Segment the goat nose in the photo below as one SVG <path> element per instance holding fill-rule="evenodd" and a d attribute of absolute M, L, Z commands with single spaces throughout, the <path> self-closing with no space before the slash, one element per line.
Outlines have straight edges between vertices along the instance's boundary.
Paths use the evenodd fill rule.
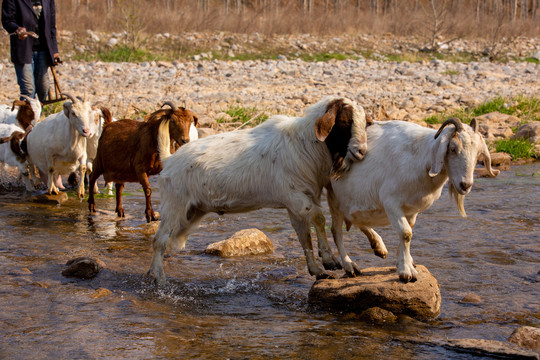
<path fill-rule="evenodd" d="M 460 182 L 460 186 L 463 191 L 467 191 L 468 190 L 472 187 L 472 183 L 470 182 Z"/>
<path fill-rule="evenodd" d="M 88 128 L 84 128 L 83 130 L 83 134 L 88 135 L 89 135 L 90 131 Z"/>

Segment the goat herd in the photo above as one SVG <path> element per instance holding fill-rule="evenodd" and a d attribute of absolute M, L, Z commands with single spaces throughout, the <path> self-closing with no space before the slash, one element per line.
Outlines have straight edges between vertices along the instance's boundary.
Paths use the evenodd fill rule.
<path fill-rule="evenodd" d="M 492 170 L 489 151 L 474 119 L 468 126 L 455 117 L 445 121 L 437 131 L 404 121 L 371 121 L 362 108 L 351 100 L 339 97 L 327 97 L 307 109 L 304 117 L 274 116 L 257 127 L 210 136 L 197 140 L 197 116 L 191 111 L 168 102 L 141 121 L 126 119 L 115 121 L 106 108 L 93 108 L 87 100 L 64 94 L 69 100 L 63 104 L 63 111 L 40 120 L 41 108 L 39 101 L 26 97 L 0 109 L 0 161 L 18 168 L 28 190 L 33 191 L 41 181 L 47 184 L 47 193 L 54 194 L 63 189 L 61 176 L 77 171 L 79 176 L 78 197 L 85 196 L 84 180 L 86 171 L 90 174 L 88 203 L 90 212 L 95 212 L 96 181 L 102 174 L 110 192 L 112 181 L 116 187 L 116 213 L 123 218 L 121 195 L 125 182 L 141 182 L 146 198 L 146 221 L 158 220 L 151 206 L 151 190 L 147 176 L 160 174 L 161 220 L 153 242 L 153 256 L 149 273 L 160 283 L 164 283 L 163 256 L 168 248 L 184 248 L 188 236 L 207 213 L 238 213 L 264 208 L 286 208 L 304 251 L 310 275 L 320 278 L 332 277 L 325 271 L 342 268 L 349 277 L 359 274 L 361 270 L 349 257 L 343 243 L 343 221 L 348 229 L 354 224 L 366 235 L 375 254 L 384 258 L 388 254 L 384 241 L 371 227 L 391 224 L 400 237 L 397 265 L 398 278 L 403 282 L 416 281 L 417 275 L 409 249 L 417 214 L 426 209 L 440 196 L 444 184 L 449 180 L 449 192 L 454 198 L 461 214 L 465 216 L 463 200 L 473 185 L 473 173 L 478 157 L 482 157 L 490 175 L 495 177 L 498 170 Z M 341 259 L 335 257 L 327 240 L 320 200 L 324 187 L 326 191 L 332 220 L 331 231 Z M 310 228 L 313 224 L 316 231 L 323 268 L 317 262 L 313 251 Z"/>

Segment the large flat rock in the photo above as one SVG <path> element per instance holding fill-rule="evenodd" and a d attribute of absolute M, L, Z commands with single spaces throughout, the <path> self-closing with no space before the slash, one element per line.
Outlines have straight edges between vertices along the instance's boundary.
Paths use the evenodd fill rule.
<path fill-rule="evenodd" d="M 324 279 L 316 281 L 309 292 L 309 302 L 320 307 L 334 310 L 358 312 L 375 307 L 381 308 L 389 311 L 396 315 L 401 314 L 408 315 L 419 320 L 426 320 L 440 315 L 441 297 L 438 282 L 424 266 L 417 264 L 418 278 L 417 282 L 404 283 L 400 282 L 395 267 L 368 268 L 361 271 L 362 275 L 354 278 L 330 279 Z"/>

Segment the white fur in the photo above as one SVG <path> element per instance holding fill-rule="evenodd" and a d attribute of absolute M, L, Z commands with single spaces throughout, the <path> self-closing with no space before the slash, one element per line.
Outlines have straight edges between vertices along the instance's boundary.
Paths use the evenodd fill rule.
<path fill-rule="evenodd" d="M 255 128 L 210 136 L 184 145 L 169 158 L 162 156 L 164 167 L 160 175 L 161 207 L 161 223 L 154 239 L 154 251 L 152 264 L 149 272 L 161 283 L 165 278 L 162 261 L 165 249 L 169 247 L 183 248 L 189 234 L 207 212 L 222 213 L 244 212 L 262 208 L 286 208 L 304 249 L 310 273 L 319 276 L 324 274 L 324 270 L 317 265 L 313 256 L 309 226 L 313 221 L 320 225 L 322 214 L 319 201 L 323 186 L 329 182 L 332 166 L 332 160 L 326 144 L 317 138 L 315 128 L 317 121 L 325 114 L 328 104 L 336 98 L 327 98 L 308 109 L 304 117 L 275 116 Z M 354 136 L 349 142 L 349 147 L 359 145 L 365 146 L 365 127 L 366 119 L 363 109 L 349 100 L 344 101 L 354 109 Z M 358 149 L 348 148 L 352 154 Z"/>
<path fill-rule="evenodd" d="M 34 189 L 33 185 L 29 178 L 28 163 L 24 160 L 19 159 L 13 152 L 10 147 L 10 143 L 8 142 L 0 144 L 0 162 L 5 164 L 5 166 L 12 167 L 16 167 L 19 171 L 20 175 L 24 180 L 26 188 L 30 191 Z M 20 127 L 14 124 L 0 124 L 0 138 L 8 137 L 16 131 L 24 132 Z"/>
<path fill-rule="evenodd" d="M 367 236 L 375 253 L 382 258 L 386 257 L 387 250 L 381 238 L 371 227 L 391 224 L 399 234 L 400 242 L 397 264 L 398 273 L 401 281 L 416 281 L 417 275 L 409 249 L 412 236 L 412 230 L 418 213 L 427 209 L 440 197 L 443 186 L 450 177 L 450 187 L 455 196 L 461 212 L 465 216 L 462 204 L 463 196 L 470 191 L 473 181 L 473 171 L 479 155 L 483 155 L 490 162 L 488 149 L 481 135 L 466 124 L 463 130 L 458 133 L 453 125 L 445 127 L 437 139 L 433 138 L 437 131 L 411 123 L 400 121 L 382 121 L 374 124 L 367 129 L 370 150 L 363 161 L 354 165 L 350 172 L 337 181 L 333 181 L 328 192 L 328 199 L 332 216 L 332 232 L 342 260 L 345 271 L 350 275 L 359 272 L 359 268 L 350 260 L 343 246 L 343 221 L 356 226 Z M 491 167 L 487 166 L 492 176 Z"/>
<path fill-rule="evenodd" d="M 30 162 L 40 170 L 41 176 L 47 178 L 47 193 L 58 193 L 60 184 L 58 184 L 61 175 L 67 175 L 79 168 L 81 180 L 79 184 L 78 193 L 79 197 L 84 197 L 84 177 L 86 170 L 87 148 L 87 137 L 91 137 L 97 130 L 93 118 L 90 103 L 78 100 L 73 104 L 69 101 L 65 102 L 63 111 L 49 116 L 35 126 L 27 137 L 27 146 Z"/>
<path fill-rule="evenodd" d="M 7 124 L 14 124 L 20 127 L 20 126 L 16 118 L 18 113 L 18 108 L 12 111 L 12 106 L 6 105 L 0 105 L 0 123 Z M 34 99 L 29 97 L 25 97 L 25 101 L 30 105 L 34 113 L 34 117 L 31 123 L 34 127 L 38 123 L 40 118 L 42 109 L 40 101 L 38 99 Z"/>

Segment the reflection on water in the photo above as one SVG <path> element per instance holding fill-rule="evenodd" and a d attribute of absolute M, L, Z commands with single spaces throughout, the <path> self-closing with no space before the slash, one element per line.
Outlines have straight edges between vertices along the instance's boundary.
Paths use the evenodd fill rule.
<path fill-rule="evenodd" d="M 329 314 L 310 307 L 305 299 L 313 280 L 308 274 L 302 250 L 291 227 L 285 210 L 263 210 L 246 214 L 220 216 L 209 215 L 181 252 L 173 253 L 165 259 L 165 268 L 170 280 L 167 286 L 156 290 L 145 276 L 150 261 L 152 236 L 145 230 L 144 197 L 137 184 L 128 184 L 124 201 L 127 219 L 117 219 L 114 213 L 114 199 L 97 199 L 98 215 L 89 216 L 86 202 L 71 195 L 68 202 L 60 206 L 31 204 L 23 191 L 0 193 L 0 319 L 0 358 L 166 358 L 259 358 L 280 357 L 308 359 L 409 358 L 413 359 L 460 358 L 459 354 L 441 348 L 405 341 L 409 338 L 482 338 L 505 341 L 517 325 L 539 326 L 540 310 L 540 224 L 540 163 L 512 168 L 495 179 L 478 179 L 465 201 L 468 218 L 462 218 L 446 193 L 432 208 L 418 216 L 411 250 L 416 262 L 427 266 L 441 284 L 442 312 L 439 318 L 425 324 L 404 321 L 391 326 L 377 327 L 360 322 L 354 314 Z M 274 242 L 276 250 L 272 255 L 226 259 L 204 255 L 205 246 L 250 226 L 262 229 Z M 398 239 L 390 228 L 382 228 L 380 232 L 390 252 L 386 260 L 375 257 L 362 233 L 355 229 L 345 235 L 349 252 L 361 267 L 394 265 Z M 65 278 L 61 274 L 65 262 L 77 256 L 88 256 L 100 258 L 108 266 L 96 279 L 83 281 Z M 483 298 L 479 305 L 464 304 L 459 301 L 470 292 Z M 153 203 L 159 203 L 159 192 L 154 178 Z M 96 290 L 101 288 L 111 290 L 109 295 Z"/>

